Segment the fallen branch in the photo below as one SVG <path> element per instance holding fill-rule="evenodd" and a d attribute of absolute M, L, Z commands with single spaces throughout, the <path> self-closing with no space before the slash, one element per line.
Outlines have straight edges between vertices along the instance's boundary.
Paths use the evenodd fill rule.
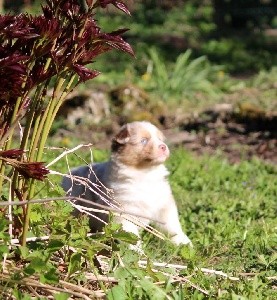
<path fill-rule="evenodd" d="M 6 275 L 2 274 L 0 274 L 0 281 L 2 281 L 8 283 L 12 283 L 29 287 L 29 286 L 43 289 L 47 291 L 55 291 L 67 293 L 72 295 L 86 300 L 90 300 L 91 298 L 86 295 L 90 295 L 96 298 L 104 297 L 106 295 L 105 294 L 102 290 L 92 291 L 84 288 L 80 288 L 79 286 L 72 284 L 66 283 L 66 288 L 62 288 L 41 283 L 39 281 L 29 278 L 23 278 L 19 281 L 11 279 L 11 278 Z M 66 282 L 60 281 L 64 286 L 64 283 Z M 75 291 L 79 291 L 82 290 L 82 293 Z"/>
<path fill-rule="evenodd" d="M 95 275 L 94 273 L 86 272 L 87 273 L 83 273 L 85 277 L 89 280 L 94 281 L 98 281 L 110 283 L 116 283 L 119 281 L 116 278 L 108 276 L 100 275 Z"/>
<path fill-rule="evenodd" d="M 88 289 L 81 286 L 78 286 L 74 284 L 61 280 L 59 280 L 59 284 L 60 282 L 63 286 L 64 287 L 69 289 L 72 290 L 79 292 L 82 294 L 87 294 L 96 297 L 101 297 L 105 295 L 103 291 L 101 290 L 96 291 L 92 291 Z"/>

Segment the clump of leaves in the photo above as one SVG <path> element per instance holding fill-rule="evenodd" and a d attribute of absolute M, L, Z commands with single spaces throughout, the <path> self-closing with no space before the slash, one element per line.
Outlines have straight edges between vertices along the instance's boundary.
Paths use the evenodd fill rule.
<path fill-rule="evenodd" d="M 148 88 L 155 89 L 159 91 L 161 95 L 165 98 L 173 94 L 179 96 L 188 96 L 198 92 L 202 92 L 212 96 L 216 96 L 217 92 L 212 82 L 216 74 L 221 68 L 217 66 L 211 66 L 205 56 L 202 56 L 195 59 L 191 59 L 192 51 L 189 49 L 185 52 L 177 57 L 176 62 L 171 66 L 167 65 L 160 57 L 158 51 L 154 48 L 149 50 L 150 57 L 150 61 L 147 72 L 144 76 L 147 82 Z"/>
<path fill-rule="evenodd" d="M 97 56 L 113 49 L 117 49 L 133 55 L 132 47 L 120 36 L 127 30 L 123 29 L 108 33 L 102 32 L 95 19 L 95 10 L 99 7 L 105 8 L 110 3 L 125 13 L 130 14 L 124 2 L 112 0 L 86 0 L 87 10 L 82 12 L 78 0 L 46 0 L 46 5 L 42 7 L 42 15 L 34 16 L 27 14 L 0 16 L 0 78 L 1 82 L 0 91 L 1 98 L 0 109 L 0 194 L 7 177 L 10 184 L 10 200 L 22 200 L 31 199 L 34 195 L 34 179 L 43 180 L 48 172 L 42 163 L 44 147 L 52 124 L 59 109 L 69 92 L 82 82 L 95 78 L 101 72 L 86 67 L 86 65 L 93 63 Z M 22 241 L 24 246 L 28 228 L 30 209 L 29 206 L 23 216 L 24 224 Z M 54 87 L 50 97 L 46 94 L 49 86 Z M 20 132 L 20 142 L 18 136 Z"/>

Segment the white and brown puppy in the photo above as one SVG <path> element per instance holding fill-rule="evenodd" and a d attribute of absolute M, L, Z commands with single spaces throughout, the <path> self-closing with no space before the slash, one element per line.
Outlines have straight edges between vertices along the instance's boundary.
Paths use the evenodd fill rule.
<path fill-rule="evenodd" d="M 83 178 L 88 179 L 92 185 L 98 182 L 102 182 L 104 186 L 114 191 L 114 200 L 120 205 L 121 209 L 139 216 L 145 216 L 144 223 L 149 224 L 151 220 L 158 220 L 156 224 L 159 228 L 170 236 L 172 241 L 176 244 L 191 244 L 190 240 L 182 230 L 178 217 L 178 211 L 167 179 L 168 171 L 164 165 L 165 160 L 169 157 L 170 152 L 167 146 L 164 142 L 164 137 L 160 130 L 151 123 L 143 121 L 144 122 L 134 122 L 124 125 L 112 141 L 112 151 L 110 160 L 106 162 L 93 164 L 89 166 L 83 166 L 72 170 L 71 174 Z M 85 186 L 67 177 L 63 178 L 62 186 L 69 196 L 75 196 L 91 200 L 101 204 L 105 202 Z M 123 229 L 134 234 L 139 235 L 139 230 L 138 226 L 127 220 L 118 217 L 116 221 L 122 223 Z M 92 231 L 100 231 L 104 224 L 91 217 L 90 224 Z M 105 214 L 99 214 L 98 217 L 107 221 Z"/>

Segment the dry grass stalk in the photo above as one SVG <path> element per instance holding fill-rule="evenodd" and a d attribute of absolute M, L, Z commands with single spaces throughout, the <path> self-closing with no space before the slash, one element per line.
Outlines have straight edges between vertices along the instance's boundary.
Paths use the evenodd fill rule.
<path fill-rule="evenodd" d="M 67 156 L 67 155 L 76 151 L 81 148 L 87 147 L 91 147 L 93 145 L 91 144 L 80 144 L 75 147 L 71 149 L 68 149 L 66 150 L 62 153 L 56 158 L 52 161 L 46 166 L 48 168 L 54 164 L 65 156 Z"/>
<path fill-rule="evenodd" d="M 242 280 L 238 277 L 231 276 L 226 273 L 222 271 L 212 269 L 204 268 L 196 268 L 195 271 L 200 271 L 206 274 L 220 276 L 232 281 L 239 281 Z M 157 262 L 151 262 L 152 265 L 156 267 L 169 268 L 171 268 L 179 270 L 186 270 L 188 267 L 185 265 L 174 264 Z M 248 279 L 248 280 L 252 280 L 249 277 L 253 277 L 258 275 L 260 274 L 250 273 L 239 273 L 238 275 L 242 277 L 248 277 Z M 139 263 L 140 266 L 144 267 L 146 266 L 148 262 L 144 260 L 140 260 Z M 276 280 L 277 276 L 267 276 L 269 277 L 264 277 L 268 280 Z"/>
<path fill-rule="evenodd" d="M 50 292 L 54 291 L 67 293 L 72 295 L 73 296 L 78 297 L 82 299 L 90 300 L 92 296 L 93 299 L 98 298 L 103 298 L 105 295 L 104 291 L 100 290 L 93 291 L 77 285 L 60 280 L 59 283 L 62 287 L 57 287 L 52 285 L 46 284 L 44 284 L 40 282 L 35 278 L 33 276 L 28 278 L 23 278 L 19 281 L 14 280 L 10 278 L 10 274 L 8 273 L 3 273 L 5 274 L 0 274 L 0 281 L 5 282 L 6 284 L 10 283 L 17 284 L 23 286 L 29 287 L 38 288 L 46 292 Z"/>

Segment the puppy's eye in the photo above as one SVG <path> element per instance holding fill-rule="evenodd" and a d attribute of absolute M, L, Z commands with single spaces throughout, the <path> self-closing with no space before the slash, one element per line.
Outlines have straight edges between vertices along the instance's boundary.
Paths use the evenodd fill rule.
<path fill-rule="evenodd" d="M 146 145 L 148 143 L 148 139 L 146 138 L 142 138 L 141 140 L 141 144 Z"/>

